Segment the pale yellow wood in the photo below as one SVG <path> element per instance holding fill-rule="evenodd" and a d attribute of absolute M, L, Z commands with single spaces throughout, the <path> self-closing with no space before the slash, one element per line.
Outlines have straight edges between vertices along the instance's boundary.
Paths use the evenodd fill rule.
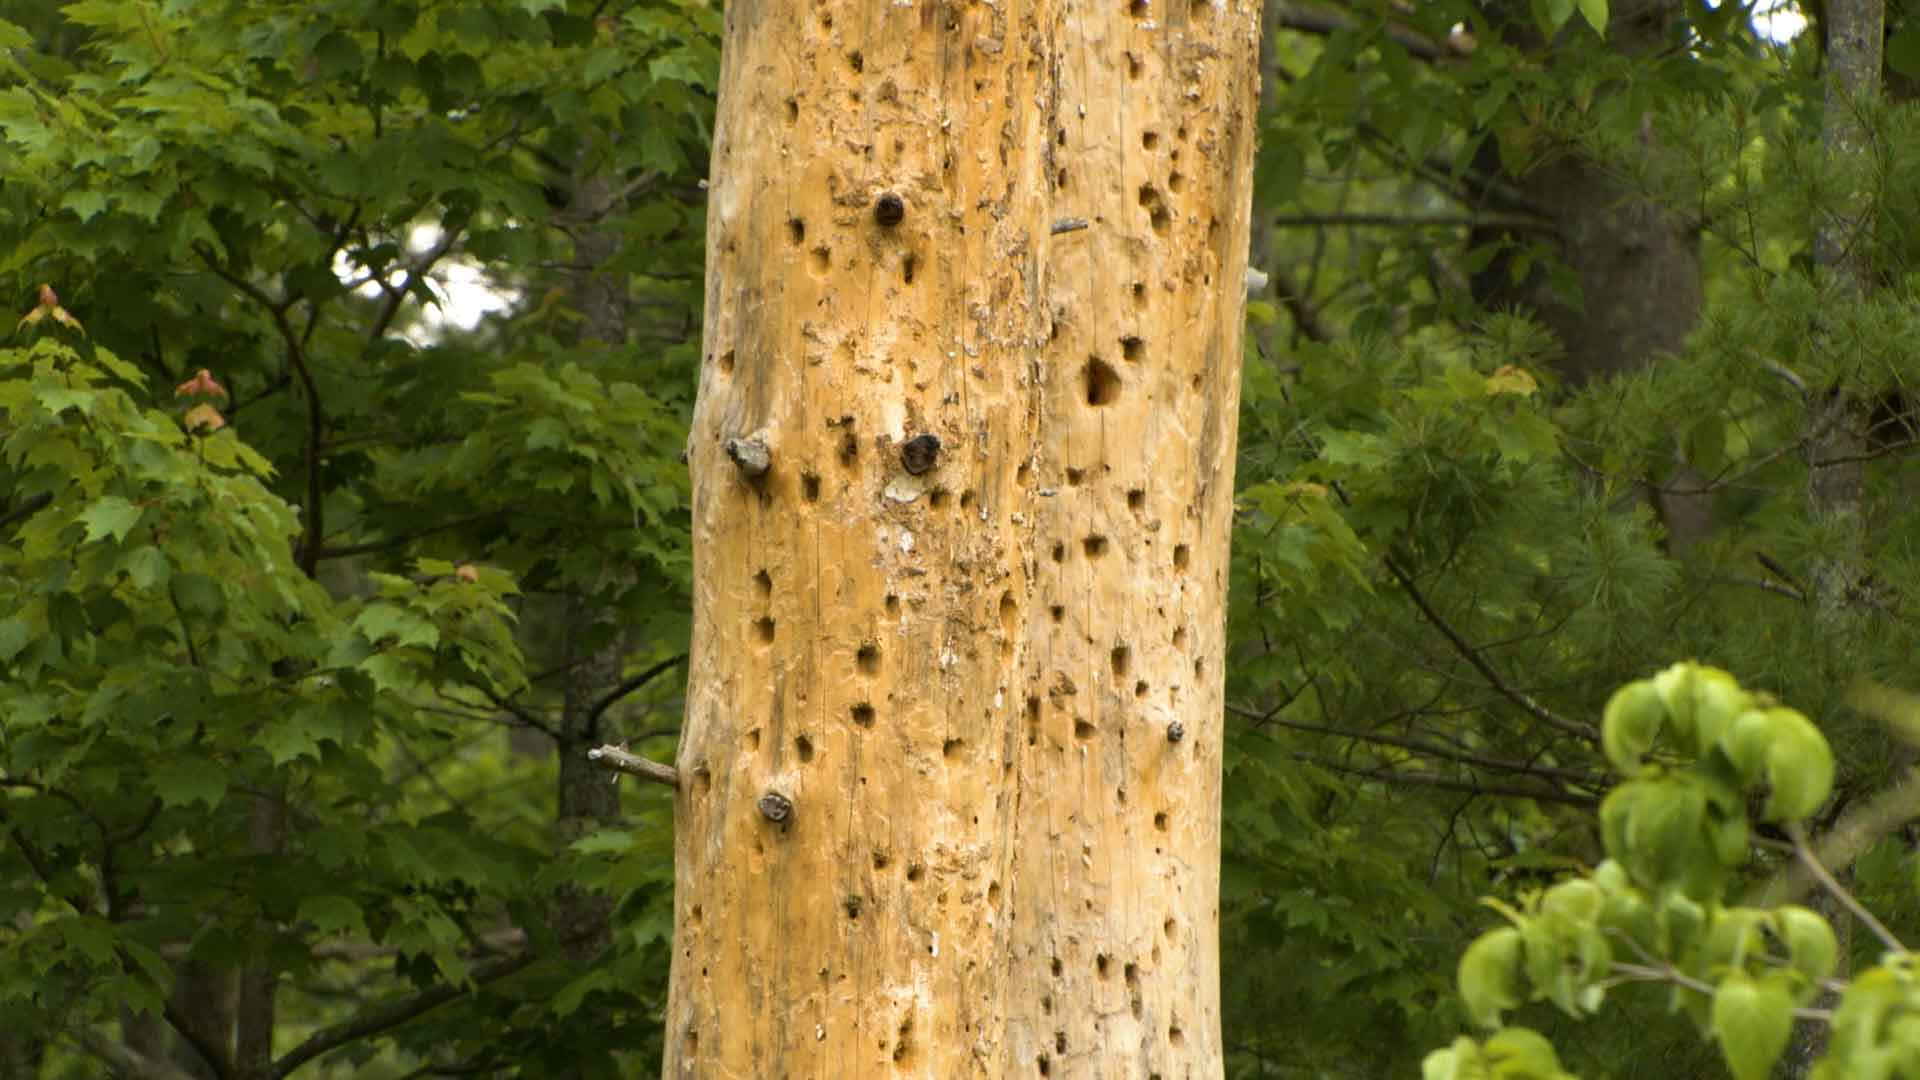
<path fill-rule="evenodd" d="M 676 807 L 678 889 L 665 1075 L 702 1078 L 1219 1077 L 1217 916 L 1223 628 L 1257 69 L 1257 5 L 1115 0 L 1100 3 L 736 2 L 728 5 L 720 112 L 711 174 L 705 358 L 689 456 L 694 479 L 695 627 Z M 901 447 L 927 433 L 941 440 L 932 469 L 908 472 Z M 778 824 L 761 811 L 769 791 L 792 804 Z M 897 224 L 876 207 L 889 192 L 901 201 Z"/>

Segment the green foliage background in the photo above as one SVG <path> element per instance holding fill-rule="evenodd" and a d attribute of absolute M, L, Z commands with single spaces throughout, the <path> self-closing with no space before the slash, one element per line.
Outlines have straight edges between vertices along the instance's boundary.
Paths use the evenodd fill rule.
<path fill-rule="evenodd" d="M 0 345 L 0 1074 L 98 1076 L 100 1040 L 137 1030 L 194 968 L 271 971 L 279 985 L 274 1074 L 398 1077 L 430 1068 L 531 1076 L 652 1076 L 670 925 L 670 813 L 658 789 L 622 787 L 626 828 L 556 840 L 551 755 L 523 752 L 564 700 L 568 664 L 625 626 L 628 675 L 667 669 L 609 706 L 612 725 L 653 756 L 670 754 L 688 625 L 685 434 L 697 366 L 704 194 L 721 13 L 695 0 L 78 0 L 0 0 L 0 293 L 29 315 L 43 281 L 84 331 L 42 317 Z M 1920 582 L 1910 432 L 1896 426 L 1865 469 L 1873 577 L 1840 626 L 1811 618 L 1803 579 L 1836 541 L 1807 509 L 1806 415 L 1821 394 L 1899 392 L 1913 363 L 1917 128 L 1908 105 L 1871 110 L 1870 177 L 1839 177 L 1819 151 L 1818 35 L 1770 43 L 1739 4 L 1677 11 L 1663 52 L 1626 57 L 1610 45 L 1605 4 L 1355 3 L 1311 28 L 1270 16 L 1254 258 L 1278 283 L 1250 301 L 1230 636 L 1223 946 L 1231 1076 L 1406 1075 L 1468 1023 L 1454 996 L 1455 959 L 1493 919 L 1475 900 L 1590 868 L 1603 856 L 1591 812 L 1615 777 L 1593 734 L 1609 691 L 1678 657 L 1700 656 L 1807 710 L 1838 750 L 1841 801 L 1876 790 L 1905 759 L 1882 725 L 1846 704 L 1860 680 L 1910 685 L 1915 632 L 1901 600 Z M 1579 386 L 1558 377 L 1559 342 L 1523 313 L 1477 304 L 1465 281 L 1501 259 L 1578 301 L 1580 286 L 1546 243 L 1482 240 L 1458 187 L 1492 160 L 1514 175 L 1573 157 L 1594 163 L 1698 229 L 1707 306 L 1682 355 Z M 1717 1061 L 1661 993 L 1626 990 L 1609 1025 L 1574 1028 L 1544 1005 L 1521 1011 L 1583 1076 L 1702 1075 Z M 1850 299 L 1810 266 L 1811 224 L 1860 183 L 1873 195 L 1877 289 Z M 587 340 L 575 243 L 586 229 L 611 230 L 631 313 L 625 345 Z M 617 897 L 615 946 L 586 965 L 567 962 L 543 915 L 563 885 Z M 1910 929 L 1911 847 L 1895 834 L 1852 869 L 1864 899 Z M 508 306 L 470 330 L 433 321 L 440 279 L 460 267 L 483 273 Z M 1714 527 L 1684 549 L 1670 544 L 1649 490 L 1702 488 Z M 621 197 L 589 221 L 566 198 L 587 173 L 612 178 Z M 438 1006 L 362 1034 L 339 1025 L 425 999 Z M 175 394 L 204 367 L 228 396 Z M 185 430 L 193 404 L 216 406 L 224 428 Z M 281 808 L 280 841 L 261 844 L 261 807 Z M 1550 46 L 1502 32 L 1515 21 L 1554 31 Z"/>

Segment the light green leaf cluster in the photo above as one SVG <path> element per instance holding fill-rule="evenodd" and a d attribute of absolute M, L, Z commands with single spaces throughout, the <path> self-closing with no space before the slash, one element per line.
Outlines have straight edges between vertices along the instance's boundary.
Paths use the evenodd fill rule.
<path fill-rule="evenodd" d="M 1506 1014 L 1532 1001 L 1547 1000 L 1573 1015 L 1597 1012 L 1609 987 L 1623 976 L 1670 982 L 1670 1001 L 1716 1040 L 1737 1080 L 1764 1080 L 1786 1048 L 1797 1010 L 1819 994 L 1839 965 L 1835 931 L 1821 915 L 1798 905 L 1758 908 L 1728 905 L 1721 896 L 1730 872 L 1747 861 L 1746 796 L 1762 801 L 1765 819 L 1794 821 L 1815 811 L 1832 787 L 1831 751 L 1807 718 L 1745 690 L 1722 670 L 1684 662 L 1616 691 L 1603 714 L 1603 742 L 1609 759 L 1629 777 L 1602 803 L 1601 829 L 1610 858 L 1589 873 L 1523 896 L 1517 908 L 1489 900 L 1509 922 L 1480 936 L 1461 956 L 1458 973 L 1459 992 L 1473 1021 L 1498 1030 Z M 1820 1076 L 1898 1075 L 1898 1061 L 1919 1061 L 1920 1037 L 1892 1019 L 1919 1005 L 1906 955 L 1899 954 L 1853 981 L 1834 1016 L 1834 1037 Z"/>
<path fill-rule="evenodd" d="M 1550 1043 L 1536 1032 L 1523 1028 L 1506 1028 L 1480 1043 L 1463 1035 L 1451 1047 L 1428 1054 L 1422 1065 L 1422 1080 L 1570 1080 L 1571 1075 L 1562 1068 Z"/>

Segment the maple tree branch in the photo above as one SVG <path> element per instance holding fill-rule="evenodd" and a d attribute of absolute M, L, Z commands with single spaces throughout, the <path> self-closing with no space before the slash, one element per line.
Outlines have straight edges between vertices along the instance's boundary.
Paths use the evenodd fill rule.
<path fill-rule="evenodd" d="M 432 246 L 407 264 L 402 284 L 395 286 L 387 284 L 383 278 L 380 282 L 385 298 L 381 308 L 369 328 L 366 337 L 366 348 L 370 348 L 384 337 L 406 296 L 417 282 L 451 251 L 461 235 L 460 231 L 443 228 L 441 236 Z"/>
<path fill-rule="evenodd" d="M 626 696 L 640 689 L 657 677 L 687 661 L 688 655 L 683 653 L 658 662 L 642 672 L 616 685 L 591 706 L 588 713 L 589 721 L 597 719 L 610 707 Z"/>
<path fill-rule="evenodd" d="M 83 1049 L 115 1070 L 116 1075 L 136 1076 L 150 1080 L 195 1080 L 191 1074 L 167 1061 L 145 1055 L 124 1043 L 104 1037 L 90 1028 L 82 1026 L 67 1032 Z"/>
<path fill-rule="evenodd" d="M 301 516 L 304 533 L 299 547 L 298 562 L 303 573 L 310 578 L 314 576 L 324 529 L 320 457 L 325 425 L 325 412 L 304 349 L 304 338 L 296 332 L 287 315 L 296 298 L 291 296 L 276 301 L 259 287 L 221 266 L 203 243 L 195 248 L 204 264 L 216 275 L 266 310 L 286 348 L 286 357 L 306 396 L 308 431 L 304 456 L 306 469 L 305 500 Z"/>
<path fill-rule="evenodd" d="M 395 1028 L 461 996 L 520 971 L 533 962 L 536 954 L 529 950 L 476 966 L 465 985 L 442 983 L 406 998 L 367 1010 L 359 1016 L 316 1033 L 272 1063 L 268 1075 L 276 1080 L 287 1076 L 310 1060 L 355 1041 Z"/>
<path fill-rule="evenodd" d="M 560 737 L 559 731 L 545 720 L 537 716 L 528 708 L 509 699 L 500 697 L 481 686 L 480 691 L 499 709 L 507 713 L 528 727 L 538 731 L 558 741 Z"/>
<path fill-rule="evenodd" d="M 490 520 L 504 515 L 507 511 L 497 510 L 457 519 L 387 540 L 365 542 L 360 544 L 321 548 L 317 555 L 318 561 L 380 552 L 403 546 L 416 540 L 439 533 Z"/>

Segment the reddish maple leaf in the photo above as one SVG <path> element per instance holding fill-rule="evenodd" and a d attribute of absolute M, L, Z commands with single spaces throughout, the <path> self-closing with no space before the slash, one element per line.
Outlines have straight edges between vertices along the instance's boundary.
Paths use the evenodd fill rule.
<path fill-rule="evenodd" d="M 203 368 L 198 370 L 194 377 L 176 386 L 176 396 L 189 396 L 204 395 L 229 398 L 227 390 L 212 377 L 208 369 Z"/>

